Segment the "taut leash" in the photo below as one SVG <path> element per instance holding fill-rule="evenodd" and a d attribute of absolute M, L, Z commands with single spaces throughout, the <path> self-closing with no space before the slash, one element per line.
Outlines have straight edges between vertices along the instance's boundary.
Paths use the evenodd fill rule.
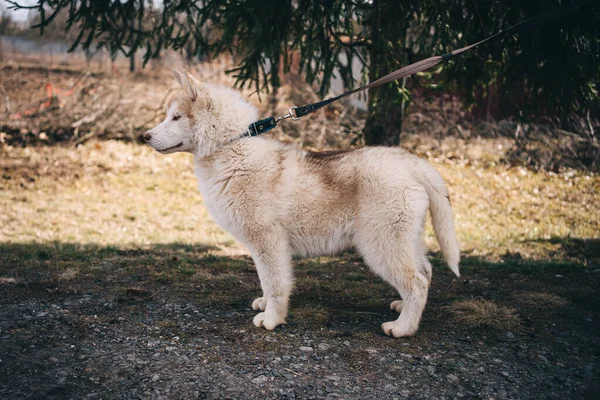
<path fill-rule="evenodd" d="M 438 64 L 443 61 L 447 61 L 454 57 L 475 47 L 490 41 L 496 40 L 500 40 L 511 34 L 533 28 L 567 15 L 576 10 L 587 3 L 596 0 L 576 0 L 572 2 L 527 19 L 478 42 L 441 55 L 427 58 L 399 69 L 374 81 L 355 89 L 346 92 L 338 96 L 318 102 L 299 107 L 294 106 L 290 108 L 288 113 L 282 116 L 276 118 L 272 116 L 255 122 L 249 126 L 242 136 L 254 137 L 266 132 L 276 127 L 278 122 L 285 119 L 290 118 L 294 120 L 298 120 L 302 117 L 354 93 L 378 86 L 396 80 L 407 77 L 430 68 Z"/>

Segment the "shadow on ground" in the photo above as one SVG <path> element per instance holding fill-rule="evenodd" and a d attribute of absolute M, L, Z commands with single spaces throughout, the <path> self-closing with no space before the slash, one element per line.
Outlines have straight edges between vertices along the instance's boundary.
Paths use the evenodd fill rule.
<path fill-rule="evenodd" d="M 571 237 L 565 238 L 554 237 L 549 239 L 544 239 L 530 240 L 526 242 L 541 243 L 545 243 L 553 245 L 558 244 L 563 254 L 569 257 L 575 258 L 582 264 L 597 268 L 600 268 L 600 238 L 573 238 Z"/>
<path fill-rule="evenodd" d="M 594 256 L 581 263 L 561 260 L 533 261 L 508 253 L 500 263 L 464 256 L 461 279 L 457 279 L 434 257 L 434 278 L 421 328 L 415 337 L 395 340 L 383 336 L 379 324 L 397 317 L 387 306 L 398 297 L 392 289 L 371 274 L 356 254 L 295 261 L 297 285 L 291 301 L 289 324 L 271 333 L 252 327 L 251 301 L 261 293 L 252 261 L 247 256 L 223 257 L 215 248 L 205 245 L 165 244 L 139 249 L 58 243 L 0 244 L 0 395 L 3 399 L 40 398 L 335 398 L 594 398 L 598 393 L 600 345 L 598 336 L 600 312 L 600 273 Z M 587 253 L 591 241 L 563 240 L 573 254 Z M 480 304 L 492 304 L 498 315 L 482 315 Z"/>

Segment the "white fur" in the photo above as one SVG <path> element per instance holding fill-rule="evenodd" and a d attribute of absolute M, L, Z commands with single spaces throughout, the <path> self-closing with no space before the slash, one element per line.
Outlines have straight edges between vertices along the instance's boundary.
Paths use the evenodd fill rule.
<path fill-rule="evenodd" d="M 411 335 L 416 331 L 426 302 L 431 276 L 431 266 L 425 255 L 425 247 L 422 237 L 427 210 L 431 212 L 435 232 L 449 267 L 458 276 L 459 251 L 447 189 L 440 175 L 425 161 L 399 148 L 364 148 L 341 154 L 312 153 L 262 137 L 240 137 L 248 125 L 257 120 L 257 112 L 233 90 L 201 83 L 190 75 L 175 73 L 183 89 L 170 103 L 165 121 L 149 132 L 148 143 L 158 151 L 183 143 L 167 152 L 186 151 L 194 153 L 196 174 L 205 205 L 217 223 L 248 248 L 256 265 L 264 294 L 252 303 L 253 309 L 262 311 L 254 319 L 254 324 L 271 330 L 286 321 L 289 297 L 293 284 L 291 259 L 293 255 L 310 256 L 335 253 L 354 246 L 372 270 L 397 289 L 404 301 L 394 300 L 389 307 L 401 313 L 398 319 L 381 325 L 384 332 L 395 337 Z M 174 115 L 181 117 L 173 122 Z"/>

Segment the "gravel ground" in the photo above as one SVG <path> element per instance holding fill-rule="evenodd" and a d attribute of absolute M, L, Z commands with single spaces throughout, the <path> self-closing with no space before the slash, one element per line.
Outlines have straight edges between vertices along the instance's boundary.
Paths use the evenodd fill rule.
<path fill-rule="evenodd" d="M 455 293 L 489 295 L 491 290 L 502 296 L 502 290 L 490 289 L 491 278 L 452 281 L 449 274 L 437 272 L 420 332 L 413 338 L 394 340 L 381 334 L 379 323 L 396 317 L 382 305 L 374 308 L 363 307 L 337 312 L 333 308 L 325 318 L 312 316 L 310 306 L 321 310 L 336 302 L 336 293 L 302 303 L 304 276 L 299 276 L 299 290 L 292 300 L 292 311 L 288 325 L 271 333 L 253 327 L 250 322 L 254 314 L 248 305 L 257 286 L 246 292 L 242 283 L 258 284 L 250 263 L 248 270 L 239 275 L 240 284 L 222 283 L 233 296 L 220 302 L 207 301 L 206 291 L 184 282 L 173 284 L 150 284 L 140 277 L 110 282 L 102 281 L 93 275 L 66 282 L 44 280 L 14 283 L 6 279 L 1 283 L 0 334 L 0 398 L 5 399 L 177 399 L 336 399 L 534 399 L 599 398 L 598 359 L 599 351 L 597 306 L 569 306 L 558 309 L 520 308 L 525 327 L 519 332 L 472 328 L 457 324 L 445 312 L 446 296 Z M 570 277 L 576 285 L 597 281 L 597 273 L 587 271 Z M 525 293 L 531 283 L 521 283 L 514 291 Z M 497 285 L 506 284 L 507 280 L 498 278 Z M 549 288 L 561 288 L 559 282 Z"/>

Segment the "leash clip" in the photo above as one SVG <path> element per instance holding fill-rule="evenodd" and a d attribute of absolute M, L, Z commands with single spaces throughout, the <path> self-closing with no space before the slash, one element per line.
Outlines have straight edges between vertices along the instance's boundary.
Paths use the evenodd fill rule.
<path fill-rule="evenodd" d="M 300 117 L 298 117 L 295 110 L 298 108 L 296 106 L 292 106 L 289 110 L 289 113 L 279 117 L 277 117 L 275 121 L 278 122 L 285 119 L 290 118 L 295 121 L 300 119 Z"/>
<path fill-rule="evenodd" d="M 298 117 L 296 111 L 294 111 L 298 108 L 296 106 L 292 106 L 289 110 L 289 112 L 290 116 L 291 114 L 292 120 L 296 121 L 300 119 L 300 117 Z"/>

